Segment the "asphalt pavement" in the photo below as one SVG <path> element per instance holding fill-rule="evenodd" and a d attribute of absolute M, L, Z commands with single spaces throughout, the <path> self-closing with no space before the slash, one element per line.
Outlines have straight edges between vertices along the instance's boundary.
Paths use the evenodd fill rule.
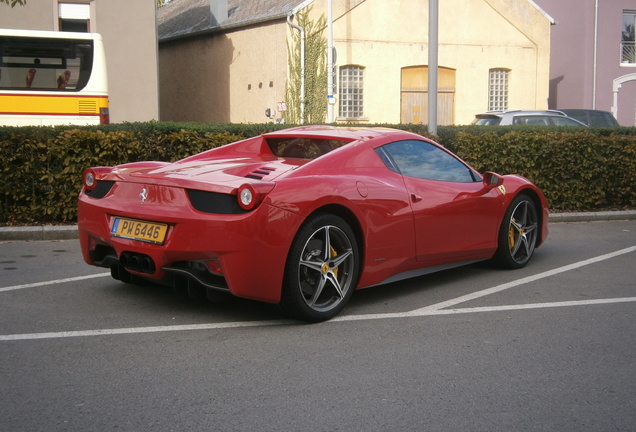
<path fill-rule="evenodd" d="M 79 238 L 76 225 L 39 225 L 35 226 L 18 226 L 0 227 L 0 241 L 53 240 L 66 240 Z M 549 222 L 581 222 L 600 221 L 623 220 L 636 220 L 636 210 L 629 210 L 625 211 L 580 212 L 556 213 L 550 213 Z"/>
<path fill-rule="evenodd" d="M 357 291 L 343 312 L 330 321 L 309 325 L 284 318 L 275 306 L 233 297 L 214 302 L 193 299 L 156 284 L 128 284 L 112 279 L 107 269 L 85 265 L 78 240 L 0 242 L 0 419 L 0 431 L 204 431 L 245 432 L 327 431 L 370 432 L 400 431 L 541 432 L 636 432 L 636 286 L 636 222 L 619 220 L 552 224 L 547 242 L 537 249 L 529 266 L 511 272 L 481 263 Z"/>

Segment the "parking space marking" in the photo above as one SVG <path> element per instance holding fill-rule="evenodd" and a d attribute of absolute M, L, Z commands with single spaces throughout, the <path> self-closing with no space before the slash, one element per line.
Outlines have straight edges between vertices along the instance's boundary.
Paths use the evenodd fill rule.
<path fill-rule="evenodd" d="M 636 246 L 627 248 L 530 276 L 443 302 L 406 312 L 377 314 L 345 315 L 333 318 L 326 323 L 394 318 L 402 318 L 484 312 L 545 308 L 566 307 L 590 305 L 626 303 L 636 302 L 636 297 L 542 303 L 449 309 L 450 307 L 525 284 L 636 251 Z M 268 320 L 201 324 L 170 326 L 162 326 L 74 331 L 0 335 L 0 342 L 9 341 L 79 337 L 165 332 L 181 331 L 210 330 L 296 324 L 291 320 Z M 0 290 L 19 289 L 55 283 L 80 280 L 109 275 L 109 273 L 59 280 L 48 283 L 31 284 L 14 287 L 8 287 Z"/>
<path fill-rule="evenodd" d="M 636 251 L 636 246 L 633 246 L 595 257 L 575 263 L 557 268 L 496 286 L 459 297 L 443 302 L 428 306 L 412 311 L 411 314 L 418 315 L 423 312 L 432 311 L 443 309 L 503 291 L 517 286 L 522 285 L 572 270 Z"/>
<path fill-rule="evenodd" d="M 0 342 L 7 341 L 68 338 L 75 337 L 100 336 L 149 333 L 202 330 L 214 330 L 230 328 L 259 327 L 296 323 L 291 320 L 270 320 L 268 321 L 255 321 L 233 322 L 185 325 L 163 326 L 140 327 L 113 329 L 105 329 L 74 331 L 53 332 L 24 334 L 0 335 Z"/>
<path fill-rule="evenodd" d="M 607 304 L 626 303 L 636 302 L 636 297 L 627 297 L 625 298 L 615 298 L 571 301 L 510 305 L 445 309 L 432 309 L 422 308 L 415 311 L 392 313 L 376 314 L 346 315 L 333 318 L 329 322 L 357 321 L 394 318 L 407 318 L 431 316 L 448 315 L 485 312 L 495 312 L 532 309 L 565 307 L 595 305 Z M 2 340 L 0 335 L 0 341 Z"/>
<path fill-rule="evenodd" d="M 532 309 L 564 307 L 623 303 L 636 302 L 636 297 L 625 297 L 623 298 L 593 299 L 589 300 L 555 302 L 526 304 L 479 307 L 446 309 L 431 311 L 426 315 L 444 315 L 465 313 L 488 312 L 495 312 Z"/>
<path fill-rule="evenodd" d="M 101 273 L 97 274 L 91 275 L 67 278 L 49 281 L 41 282 L 19 285 L 0 288 L 0 292 L 12 291 L 17 290 L 37 287 L 64 283 L 96 278 L 103 277 L 112 275 L 110 273 Z"/>

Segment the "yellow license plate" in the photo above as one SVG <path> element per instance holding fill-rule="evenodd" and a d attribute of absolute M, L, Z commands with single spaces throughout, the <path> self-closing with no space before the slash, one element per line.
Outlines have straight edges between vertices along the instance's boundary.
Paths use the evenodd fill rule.
<path fill-rule="evenodd" d="M 157 244 L 161 244 L 164 242 L 168 225 L 161 223 L 157 223 L 118 217 L 114 219 L 111 231 L 111 236 L 133 239 Z"/>

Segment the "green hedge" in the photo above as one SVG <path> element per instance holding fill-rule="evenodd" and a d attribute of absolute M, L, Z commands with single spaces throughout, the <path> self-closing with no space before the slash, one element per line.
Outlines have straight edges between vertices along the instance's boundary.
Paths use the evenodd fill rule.
<path fill-rule="evenodd" d="M 39 223 L 68 223 L 76 220 L 77 195 L 81 187 L 81 173 L 88 166 L 107 166 L 141 160 L 174 161 L 210 148 L 287 126 L 275 125 L 195 124 L 150 122 L 92 127 L 50 127 L 0 128 L 0 225 Z M 548 198 L 552 209 L 580 211 L 613 208 L 636 208 L 636 132 L 635 128 L 589 129 L 584 132 L 561 129 L 524 129 L 501 127 L 439 127 L 437 140 L 482 172 L 487 170 L 524 175 L 541 187 Z M 426 125 L 376 125 L 403 129 L 426 135 Z"/>
<path fill-rule="evenodd" d="M 518 132 L 512 131 L 500 136 L 488 133 L 477 136 L 466 133 L 457 134 L 454 144 L 460 157 L 480 171 L 488 170 L 503 173 L 517 173 L 530 179 L 541 188 L 548 199 L 553 210 L 583 211 L 599 209 L 636 207 L 636 136 L 620 135 L 602 135 L 585 132 L 562 133 L 556 132 Z"/>
<path fill-rule="evenodd" d="M 2 200 L 0 207 L 0 223 L 5 225 L 35 223 L 63 223 L 76 221 L 77 194 L 81 188 L 82 174 L 87 166 L 108 166 L 142 160 L 174 161 L 195 153 L 245 138 L 237 134 L 191 129 L 156 128 L 151 124 L 147 129 L 142 128 L 124 127 L 120 130 L 114 127 L 98 128 L 0 128 L 0 196 Z"/>

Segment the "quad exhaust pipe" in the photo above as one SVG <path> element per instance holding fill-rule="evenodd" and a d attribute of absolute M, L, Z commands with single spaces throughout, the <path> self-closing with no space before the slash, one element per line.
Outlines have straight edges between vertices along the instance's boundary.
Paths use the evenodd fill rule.
<path fill-rule="evenodd" d="M 148 255 L 130 252 L 122 252 L 119 258 L 120 263 L 124 268 L 138 272 L 149 274 L 153 274 L 156 268 L 153 259 Z"/>

